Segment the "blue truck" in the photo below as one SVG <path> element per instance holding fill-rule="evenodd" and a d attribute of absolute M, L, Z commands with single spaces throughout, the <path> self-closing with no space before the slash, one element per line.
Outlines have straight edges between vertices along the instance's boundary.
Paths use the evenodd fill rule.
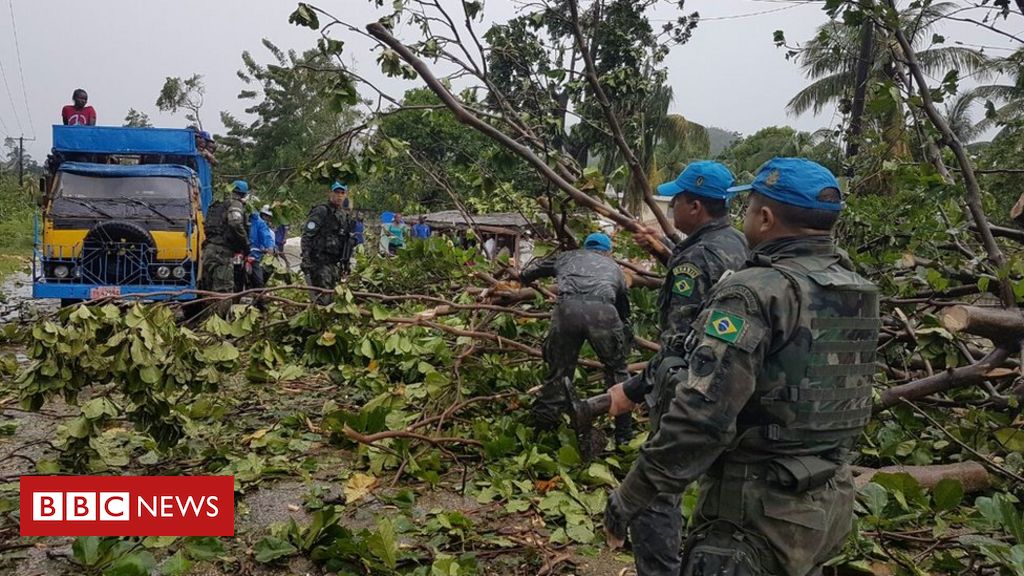
<path fill-rule="evenodd" d="M 41 209 L 36 225 L 33 265 L 33 297 L 38 298 L 59 298 L 65 303 L 115 296 L 132 296 L 150 299 L 194 299 L 187 291 L 197 287 L 200 275 L 204 217 L 212 201 L 212 175 L 210 163 L 199 153 L 194 130 L 178 129 L 79 126 L 53 126 L 53 152 L 47 163 L 47 175 L 41 180 L 39 204 Z"/>

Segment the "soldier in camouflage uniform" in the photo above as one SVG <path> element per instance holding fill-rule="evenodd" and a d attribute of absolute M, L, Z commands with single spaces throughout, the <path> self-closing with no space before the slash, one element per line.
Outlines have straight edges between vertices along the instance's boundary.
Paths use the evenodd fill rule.
<path fill-rule="evenodd" d="M 753 252 L 746 267 L 715 285 L 696 321 L 686 346 L 689 356 L 685 375 L 668 372 L 669 384 L 678 383 L 675 397 L 656 434 L 643 448 L 640 457 L 623 483 L 610 497 L 605 514 L 605 530 L 612 546 L 621 544 L 631 520 L 660 493 L 680 493 L 691 481 L 700 480 L 700 496 L 682 558 L 684 576 L 820 575 L 821 565 L 839 551 L 851 526 L 855 492 L 848 464 L 857 438 L 871 415 L 871 385 L 879 323 L 877 287 L 853 272 L 848 258 L 834 244 L 829 234 L 843 208 L 837 180 L 826 168 L 804 159 L 776 158 L 762 166 L 753 184 L 735 190 L 753 190 L 743 229 Z"/>
<path fill-rule="evenodd" d="M 351 238 L 354 223 L 346 204 L 348 187 L 336 181 L 332 186 L 329 202 L 315 206 L 310 210 L 301 239 L 301 267 L 308 285 L 319 288 L 325 288 L 333 290 L 341 279 L 342 261 L 350 253 L 347 248 Z M 320 305 L 325 305 L 331 302 L 331 295 L 314 291 L 312 295 Z"/>
<path fill-rule="evenodd" d="M 248 232 L 246 228 L 245 203 L 249 193 L 249 187 L 246 181 L 239 180 L 232 183 L 233 192 L 227 199 L 215 203 L 209 208 L 204 223 L 204 233 L 205 237 L 202 249 L 202 270 L 201 285 L 203 289 L 218 292 L 232 292 L 234 288 L 234 268 L 233 259 L 236 253 L 248 251 Z"/>
<path fill-rule="evenodd" d="M 520 281 L 526 284 L 543 277 L 556 277 L 558 293 L 543 351 L 548 370 L 542 390 L 533 407 L 535 427 L 547 430 L 558 425 L 566 400 L 562 381 L 573 378 L 580 350 L 585 341 L 590 343 L 604 367 L 606 387 L 610 387 L 627 379 L 626 362 L 632 340 L 629 318 L 630 313 L 626 281 L 621 269 L 610 256 L 612 247 L 610 237 L 597 232 L 586 238 L 583 249 L 557 253 L 532 263 L 520 274 Z M 615 418 L 615 435 L 618 442 L 627 442 L 632 435 L 631 416 L 627 413 Z"/>
<path fill-rule="evenodd" d="M 658 186 L 658 194 L 673 198 L 670 202 L 675 228 L 688 235 L 684 241 L 674 246 L 659 299 L 661 350 L 650 360 L 642 378 L 635 378 L 610 389 L 613 399 L 612 415 L 630 411 L 635 405 L 646 401 L 650 410 L 651 438 L 656 434 L 660 420 L 675 394 L 674 387 L 665 386 L 666 378 L 656 379 L 661 366 L 666 370 L 680 367 L 685 361 L 684 343 L 691 330 L 691 325 L 711 288 L 725 272 L 739 270 L 746 261 L 748 252 L 745 237 L 730 225 L 728 203 L 733 194 L 727 190 L 735 184 L 733 174 L 722 164 L 709 161 L 692 162 L 675 180 Z M 630 525 L 636 569 L 639 576 L 677 576 L 680 568 L 679 552 L 683 520 L 680 505 L 681 493 L 659 494 L 645 510 L 636 516 Z"/>

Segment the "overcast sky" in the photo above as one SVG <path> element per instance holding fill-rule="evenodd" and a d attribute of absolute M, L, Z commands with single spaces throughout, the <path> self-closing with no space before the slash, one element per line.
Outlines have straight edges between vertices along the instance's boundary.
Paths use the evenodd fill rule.
<path fill-rule="evenodd" d="M 219 110 L 242 115 L 244 106 L 235 98 L 244 85 L 236 76 L 242 51 L 249 50 L 263 63 L 268 56 L 259 42 L 266 37 L 285 49 L 303 50 L 314 46 L 318 34 L 286 22 L 297 2 L 289 0 L 177 0 L 173 2 L 118 0 L 87 2 L 65 0 L 12 0 L 18 45 L 6 1 L 0 3 L 0 59 L 7 85 L 0 84 L 0 131 L 7 135 L 37 137 L 25 147 L 38 160 L 44 159 L 50 146 L 50 124 L 59 123 L 60 110 L 76 87 L 86 88 L 101 124 L 120 125 L 129 107 L 148 113 L 156 126 L 183 127 L 186 120 L 158 112 L 154 104 L 165 77 L 203 74 L 207 89 L 203 118 L 207 128 L 220 132 Z M 703 19 L 688 44 L 675 48 L 666 61 L 676 100 L 672 110 L 698 122 L 749 134 L 765 126 L 783 124 L 810 131 L 839 120 L 829 111 L 819 116 L 789 117 L 784 105 L 806 82 L 796 65 L 785 60 L 783 51 L 772 44 L 773 30 L 783 29 L 791 42 L 808 40 L 826 19 L 819 4 L 784 0 L 687 0 L 686 12 L 699 11 Z M 346 54 L 366 76 L 379 80 L 387 91 L 398 94 L 411 85 L 380 77 L 369 41 L 346 36 Z M 317 4 L 363 26 L 377 19 L 367 0 L 323 0 Z M 971 42 L 1005 46 L 995 35 L 973 27 L 955 29 L 956 37 Z M 486 0 L 486 17 L 493 21 L 506 19 L 515 12 L 515 3 L 505 0 Z M 661 9 L 654 18 L 673 18 L 672 12 Z"/>

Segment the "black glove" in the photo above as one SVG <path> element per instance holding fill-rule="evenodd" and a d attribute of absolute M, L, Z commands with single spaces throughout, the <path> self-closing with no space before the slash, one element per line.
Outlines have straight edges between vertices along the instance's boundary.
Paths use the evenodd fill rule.
<path fill-rule="evenodd" d="M 620 539 L 625 540 L 628 533 L 628 529 L 629 519 L 624 516 L 620 502 L 618 491 L 612 491 L 609 495 L 604 513 L 604 517 L 603 524 L 606 531 L 612 535 Z"/>

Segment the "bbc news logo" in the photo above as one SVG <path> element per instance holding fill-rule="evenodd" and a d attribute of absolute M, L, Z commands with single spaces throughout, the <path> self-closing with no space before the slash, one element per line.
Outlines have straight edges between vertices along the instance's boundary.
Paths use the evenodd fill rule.
<path fill-rule="evenodd" d="M 234 536 L 234 481 L 232 476 L 186 476 L 180 477 L 158 476 L 22 476 L 20 480 L 20 535 L 25 536 Z"/>

